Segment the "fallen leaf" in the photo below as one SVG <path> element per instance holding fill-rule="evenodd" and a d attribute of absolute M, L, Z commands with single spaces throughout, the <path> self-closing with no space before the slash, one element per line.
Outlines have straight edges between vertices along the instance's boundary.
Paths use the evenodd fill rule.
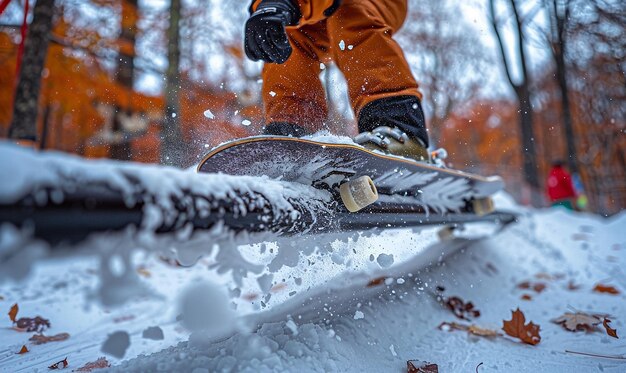
<path fill-rule="evenodd" d="M 531 285 L 530 286 L 530 281 L 524 281 L 517 284 L 517 286 L 518 288 L 523 289 L 530 289 Z"/>
<path fill-rule="evenodd" d="M 571 331 L 582 330 L 592 331 L 598 325 L 603 321 L 596 315 L 592 315 L 581 312 L 571 313 L 568 312 L 553 320 L 554 323 L 562 325 L 566 329 Z"/>
<path fill-rule="evenodd" d="M 52 370 L 63 369 L 67 367 L 69 365 L 66 357 L 65 359 L 53 364 L 51 366 L 47 367 Z"/>
<path fill-rule="evenodd" d="M 495 337 L 501 335 L 500 333 L 494 330 L 490 329 L 482 328 L 475 325 L 470 325 L 468 328 L 468 332 L 474 335 L 486 337 Z"/>
<path fill-rule="evenodd" d="M 414 360 L 408 360 L 407 363 L 407 373 L 438 373 L 438 365 L 424 361 Z"/>
<path fill-rule="evenodd" d="M 602 323 L 608 335 L 615 338 L 620 339 L 618 338 L 616 329 L 611 328 L 608 324 L 612 321 L 605 317 Z"/>
<path fill-rule="evenodd" d="M 447 308 L 451 310 L 454 314 L 456 316 L 461 319 L 466 320 L 479 317 L 480 315 L 480 311 L 474 308 L 474 306 L 472 302 L 465 303 L 460 297 L 452 297 L 444 298 L 443 301 Z"/>
<path fill-rule="evenodd" d="M 50 328 L 50 321 L 39 316 L 34 317 L 36 318 L 26 318 L 26 317 L 18 319 L 15 323 L 17 328 L 24 330 L 28 332 L 39 332 L 39 333 L 43 332 L 46 328 Z"/>
<path fill-rule="evenodd" d="M 555 278 L 553 276 L 549 274 L 544 272 L 539 272 L 541 273 L 538 273 L 534 276 L 538 279 L 542 279 L 550 281 L 551 281 Z"/>
<path fill-rule="evenodd" d="M 366 287 L 373 287 L 384 284 L 386 279 L 386 277 L 380 277 L 370 280 Z"/>
<path fill-rule="evenodd" d="M 523 281 L 516 286 L 520 289 L 530 290 L 531 289 L 538 293 L 542 292 L 546 289 L 547 285 L 543 282 L 539 282 Z"/>
<path fill-rule="evenodd" d="M 514 311 L 512 311 L 512 319 L 508 321 L 504 320 L 502 330 L 509 336 L 519 339 L 525 343 L 535 345 L 539 343 L 541 339 L 539 334 L 540 326 L 529 322 L 527 325 L 523 312 L 518 308 Z"/>
<path fill-rule="evenodd" d="M 597 284 L 593 289 L 593 291 L 600 293 L 607 293 L 613 295 L 617 295 L 621 292 L 614 287 L 609 285 Z"/>
<path fill-rule="evenodd" d="M 16 354 L 24 354 L 29 352 L 28 348 L 24 345 L 23 345 L 19 352 Z"/>
<path fill-rule="evenodd" d="M 38 345 L 44 344 L 50 342 L 54 342 L 63 341 L 69 339 L 70 335 L 67 333 L 62 333 L 51 336 L 46 336 L 42 334 L 35 334 L 28 340 L 33 342 L 33 344 Z"/>
<path fill-rule="evenodd" d="M 146 278 L 150 278 L 151 276 L 151 272 L 146 268 L 142 266 L 141 266 L 136 269 L 136 270 L 138 274 Z"/>
<path fill-rule="evenodd" d="M 97 369 L 101 369 L 110 367 L 110 363 L 107 361 L 105 357 L 101 357 L 94 362 L 89 362 L 84 365 L 84 366 L 79 368 L 74 371 L 78 372 L 90 372 Z"/>
<path fill-rule="evenodd" d="M 502 336 L 499 332 L 489 329 L 484 328 L 474 325 L 467 325 L 461 324 L 454 322 L 442 322 L 437 328 L 444 331 L 457 330 L 465 331 L 471 334 L 484 337 L 491 337 Z"/>
<path fill-rule="evenodd" d="M 532 296 L 529 294 L 523 294 L 521 297 L 522 300 L 530 301 L 532 300 Z"/>
<path fill-rule="evenodd" d="M 11 308 L 8 314 L 10 318 L 10 319 L 14 324 L 16 321 L 16 317 L 19 311 L 19 307 L 17 303 L 11 307 Z"/>
<path fill-rule="evenodd" d="M 437 301 L 453 312 L 455 316 L 463 320 L 471 320 L 469 319 L 480 317 L 480 311 L 475 308 L 472 302 L 468 302 L 466 303 L 459 297 L 454 296 L 450 297 L 446 297 L 442 294 L 445 289 L 442 287 L 437 287 L 438 292 L 437 297 Z"/>

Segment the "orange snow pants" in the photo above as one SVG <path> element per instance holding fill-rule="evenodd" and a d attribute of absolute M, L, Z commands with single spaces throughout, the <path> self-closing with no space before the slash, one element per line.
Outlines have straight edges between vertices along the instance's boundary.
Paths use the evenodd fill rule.
<path fill-rule="evenodd" d="M 325 18 L 321 15 L 330 0 L 298 0 L 303 16 L 299 26 L 286 28 L 293 52 L 285 64 L 265 63 L 262 74 L 265 123 L 284 122 L 299 125 L 310 133 L 322 129 L 327 116 L 327 107 L 325 93 L 319 76 L 323 67 L 321 63 L 334 61 L 346 78 L 351 105 L 357 118 L 361 109 L 367 104 L 378 99 L 392 96 L 411 95 L 422 98 L 401 48 L 391 36 L 402 26 L 407 13 L 407 0 L 343 0 L 337 10 L 329 17 Z"/>

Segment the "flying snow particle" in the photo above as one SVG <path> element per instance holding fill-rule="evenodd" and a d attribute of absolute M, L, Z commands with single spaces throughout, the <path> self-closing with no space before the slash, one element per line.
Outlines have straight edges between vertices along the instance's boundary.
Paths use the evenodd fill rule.
<path fill-rule="evenodd" d="M 418 107 L 418 106 L 415 102 L 412 106 L 412 107 L 415 111 Z"/>
<path fill-rule="evenodd" d="M 270 91 L 269 94 L 270 96 L 275 97 L 276 96 L 276 92 L 272 91 Z"/>
<path fill-rule="evenodd" d="M 344 40 L 342 40 L 339 42 L 339 46 L 340 50 L 344 51 L 345 49 L 345 44 Z"/>
<path fill-rule="evenodd" d="M 324 63 L 320 63 L 320 70 L 324 70 L 326 67 Z"/>
<path fill-rule="evenodd" d="M 286 323 L 286 327 L 289 328 L 293 335 L 298 335 L 298 328 L 294 321 L 292 320 L 288 320 Z"/>
<path fill-rule="evenodd" d="M 162 340 L 164 339 L 164 335 L 163 330 L 159 327 L 157 326 L 153 326 L 155 327 L 149 327 L 142 332 L 142 336 L 144 339 L 157 340 Z"/>
<path fill-rule="evenodd" d="M 353 50 L 354 46 L 353 45 L 349 45 L 348 48 L 349 50 Z"/>
<path fill-rule="evenodd" d="M 251 121 L 250 121 L 246 119 L 242 121 L 241 124 L 245 126 L 247 126 L 251 125 Z"/>
<path fill-rule="evenodd" d="M 394 258 L 393 254 L 382 254 L 378 255 L 377 260 L 378 264 L 383 268 L 387 268 L 391 266 L 394 262 Z"/>
<path fill-rule="evenodd" d="M 392 343 L 389 348 L 393 356 L 396 357 L 397 355 L 397 353 L 396 353 L 394 345 Z"/>
<path fill-rule="evenodd" d="M 270 290 L 272 286 L 273 276 L 272 274 L 265 274 L 263 275 L 262 275 L 257 278 L 257 282 L 261 291 L 264 293 L 268 293 Z"/>
<path fill-rule="evenodd" d="M 179 309 L 183 326 L 192 331 L 207 329 L 217 329 L 233 323 L 232 311 L 228 307 L 228 299 L 222 288 L 212 283 L 200 283 L 193 285 L 189 288 L 185 290 L 179 304 Z"/>
<path fill-rule="evenodd" d="M 215 117 L 213 113 L 209 110 L 207 110 L 204 112 L 204 116 L 209 119 L 214 119 Z"/>
<path fill-rule="evenodd" d="M 173 113 L 171 114 L 172 118 L 174 118 L 178 115 L 175 113 Z"/>
<path fill-rule="evenodd" d="M 364 313 L 362 311 L 358 311 L 358 309 L 355 313 L 353 318 L 356 320 L 361 319 L 365 318 L 364 317 Z"/>
<path fill-rule="evenodd" d="M 107 339 L 101 347 L 101 351 L 105 353 L 120 359 L 124 357 L 126 351 L 130 345 L 130 338 L 128 333 L 124 331 L 118 331 L 109 335 Z"/>

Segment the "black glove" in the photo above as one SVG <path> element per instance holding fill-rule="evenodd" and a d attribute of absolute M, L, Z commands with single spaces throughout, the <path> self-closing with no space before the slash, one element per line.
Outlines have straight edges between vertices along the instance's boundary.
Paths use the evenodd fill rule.
<path fill-rule="evenodd" d="M 246 23 L 245 28 L 245 38 L 244 45 L 246 54 L 250 59 L 255 61 L 260 60 L 281 64 L 287 61 L 292 52 L 287 36 L 285 28 L 287 26 L 297 25 L 301 16 L 299 9 L 291 0 L 264 0 L 259 5 L 256 10 L 250 17 Z"/>

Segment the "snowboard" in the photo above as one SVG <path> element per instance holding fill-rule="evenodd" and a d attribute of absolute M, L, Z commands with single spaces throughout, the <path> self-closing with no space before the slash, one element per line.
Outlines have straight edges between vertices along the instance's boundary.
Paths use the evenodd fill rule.
<path fill-rule="evenodd" d="M 440 165 L 430 164 L 367 149 L 348 140 L 329 136 L 320 140 L 279 136 L 255 136 L 232 141 L 221 145 L 210 151 L 197 166 L 197 173 L 221 173 L 244 176 L 263 176 L 273 179 L 303 184 L 330 191 L 336 197 L 337 209 L 361 214 L 412 213 L 449 215 L 460 214 L 482 216 L 495 212 L 491 196 L 505 187 L 503 180 L 497 176 L 486 177 L 444 167 Z"/>

